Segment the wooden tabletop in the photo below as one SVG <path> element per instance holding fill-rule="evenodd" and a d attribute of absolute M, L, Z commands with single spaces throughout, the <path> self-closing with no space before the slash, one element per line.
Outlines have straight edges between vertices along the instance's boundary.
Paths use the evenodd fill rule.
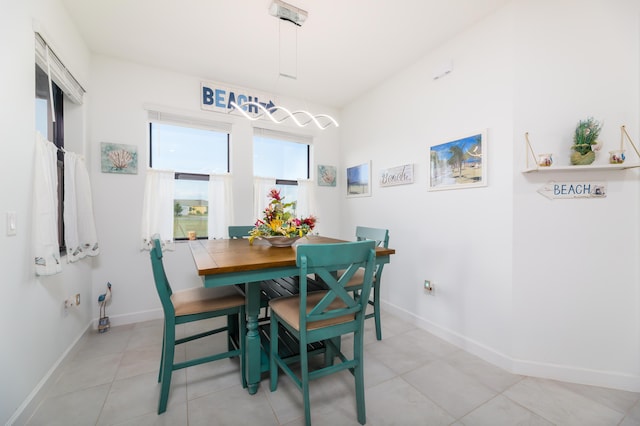
<path fill-rule="evenodd" d="M 200 276 L 281 267 L 294 266 L 296 262 L 295 246 L 303 244 L 321 244 L 340 243 L 346 241 L 322 236 L 307 236 L 297 241 L 293 247 L 272 247 L 265 241 L 255 239 L 251 246 L 247 239 L 196 240 L 189 243 L 198 272 Z M 379 247 L 375 249 L 377 256 L 387 256 L 395 253 L 394 249 Z"/>

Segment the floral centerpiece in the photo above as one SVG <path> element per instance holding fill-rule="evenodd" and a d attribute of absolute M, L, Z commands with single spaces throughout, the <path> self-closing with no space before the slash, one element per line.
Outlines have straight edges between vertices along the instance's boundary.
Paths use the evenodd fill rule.
<path fill-rule="evenodd" d="M 573 140 L 574 144 L 572 148 L 574 152 L 571 155 L 570 160 L 573 165 L 584 165 L 591 164 L 595 159 L 595 151 L 599 150 L 601 147 L 597 140 L 603 125 L 590 116 L 588 119 L 580 121 L 576 127 Z"/>
<path fill-rule="evenodd" d="M 294 202 L 285 203 L 278 189 L 272 189 L 268 195 L 271 200 L 269 204 L 265 209 L 263 218 L 256 221 L 255 226 L 250 232 L 249 242 L 252 244 L 254 239 L 267 239 L 272 245 L 279 246 L 289 246 L 296 240 L 306 235 L 314 229 L 316 221 L 315 216 L 310 216 L 306 218 L 296 218 L 292 211 L 296 203 Z"/>

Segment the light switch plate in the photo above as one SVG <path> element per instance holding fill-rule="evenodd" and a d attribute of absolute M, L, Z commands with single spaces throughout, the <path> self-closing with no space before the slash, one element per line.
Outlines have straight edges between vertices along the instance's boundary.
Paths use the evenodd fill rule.
<path fill-rule="evenodd" d="M 7 235 L 10 236 L 16 235 L 17 229 L 17 216 L 15 211 L 8 211 L 7 214 Z"/>

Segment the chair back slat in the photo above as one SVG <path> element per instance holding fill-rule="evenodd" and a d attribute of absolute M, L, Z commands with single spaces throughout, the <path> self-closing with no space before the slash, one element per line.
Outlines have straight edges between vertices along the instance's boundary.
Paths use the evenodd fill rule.
<path fill-rule="evenodd" d="M 154 236 L 152 239 L 153 246 L 150 253 L 152 268 L 156 289 L 162 305 L 165 314 L 172 317 L 175 316 L 175 312 L 171 297 L 173 293 L 165 271 L 162 258 L 163 256 L 161 244 L 159 236 Z"/>
<path fill-rule="evenodd" d="M 372 240 L 376 242 L 376 246 L 381 246 L 388 249 L 389 237 L 389 233 L 387 229 L 376 228 L 357 226 L 356 229 L 356 237 L 358 241 L 367 240 Z"/>
<path fill-rule="evenodd" d="M 375 243 L 372 239 L 362 241 L 332 244 L 306 245 L 298 245 L 297 250 L 297 265 L 300 269 L 300 328 L 305 330 L 307 323 L 330 319 L 349 314 L 353 314 L 356 321 L 362 320 L 371 288 L 375 262 Z M 328 289 L 327 293 L 307 311 L 307 280 L 309 274 L 316 274 L 324 281 Z M 345 290 L 345 285 L 358 268 L 364 268 L 364 281 L 361 293 L 357 295 Z M 337 307 L 329 306 L 337 300 L 344 302 Z M 338 278 L 336 272 L 343 269 L 347 271 Z"/>
<path fill-rule="evenodd" d="M 351 264 L 341 276 L 339 280 L 336 280 L 335 271 L 330 271 L 326 269 L 318 270 L 315 274 L 334 291 L 327 294 L 310 313 L 311 314 L 322 312 L 332 301 L 339 297 L 348 307 L 353 307 L 357 305 L 351 294 L 345 290 L 345 286 L 349 281 L 353 275 L 359 268 L 359 264 Z"/>
<path fill-rule="evenodd" d="M 229 226 L 228 229 L 229 238 L 233 239 L 236 238 L 242 238 L 249 237 L 249 232 L 255 227 L 251 225 L 246 226 L 244 225 L 236 225 L 234 226 Z"/>
<path fill-rule="evenodd" d="M 389 232 L 387 229 L 366 227 L 360 226 L 356 226 L 356 237 L 358 241 L 368 240 L 372 240 L 376 242 L 376 247 L 381 246 L 388 249 L 389 239 Z M 379 281 L 381 277 L 384 265 L 381 264 L 376 266 L 374 273 L 375 278 Z"/>

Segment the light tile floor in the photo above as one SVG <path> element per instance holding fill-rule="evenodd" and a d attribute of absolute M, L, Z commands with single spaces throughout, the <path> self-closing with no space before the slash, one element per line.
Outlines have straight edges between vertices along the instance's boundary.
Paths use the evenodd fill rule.
<path fill-rule="evenodd" d="M 640 394 L 513 375 L 481 360 L 385 312 L 383 316 L 383 341 L 376 341 L 372 321 L 367 321 L 365 364 L 367 425 L 451 425 L 460 426 L 483 425 L 603 425 L 640 426 Z M 42 401 L 27 421 L 26 425 L 173 425 L 300 425 L 304 423 L 301 394 L 288 378 L 281 376 L 277 392 L 269 392 L 268 378 L 264 375 L 258 394 L 250 395 L 241 387 L 237 360 L 222 360 L 174 372 L 168 410 L 161 416 L 156 415 L 159 387 L 157 380 L 162 328 L 161 320 L 116 327 L 104 334 L 90 333 L 81 340 L 36 400 Z M 310 384 L 313 425 L 357 425 L 353 377 L 345 371 L 314 381 Z M 226 345 L 222 334 L 201 342 L 191 342 L 177 352 L 176 358 L 194 357 L 206 351 L 208 345 Z M 343 347 L 346 351 L 350 343 L 345 337 Z"/>

